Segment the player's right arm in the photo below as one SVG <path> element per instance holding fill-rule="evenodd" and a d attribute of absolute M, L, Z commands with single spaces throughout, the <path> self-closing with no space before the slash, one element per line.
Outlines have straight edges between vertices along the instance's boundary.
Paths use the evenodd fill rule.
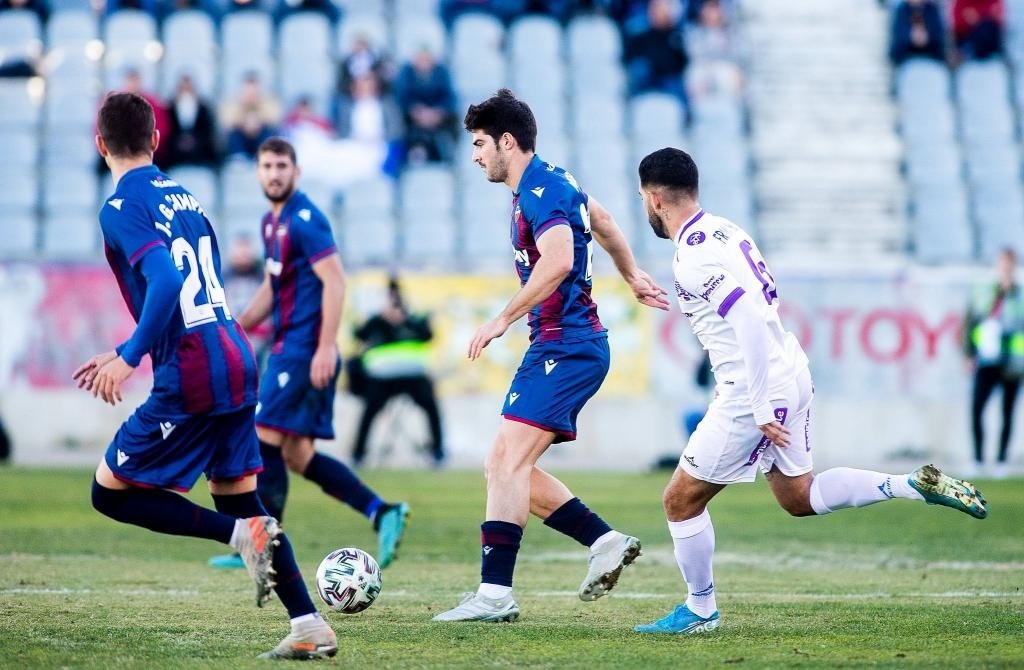
<path fill-rule="evenodd" d="M 638 266 L 626 239 L 611 213 L 591 196 L 588 203 L 592 237 L 612 258 L 620 274 L 633 291 L 636 298 L 642 304 L 664 310 L 669 310 L 669 302 L 663 297 L 667 292 L 656 284 L 651 277 Z"/>
<path fill-rule="evenodd" d="M 244 330 L 248 331 L 260 324 L 271 315 L 273 307 L 273 292 L 269 273 L 265 270 L 263 281 L 242 313 L 237 318 L 237 322 Z"/>

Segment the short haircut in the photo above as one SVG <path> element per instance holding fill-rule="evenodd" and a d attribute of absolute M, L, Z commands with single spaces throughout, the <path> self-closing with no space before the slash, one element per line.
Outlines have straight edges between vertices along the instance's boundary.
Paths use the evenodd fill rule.
<path fill-rule="evenodd" d="M 642 160 L 639 166 L 640 185 L 645 188 L 658 187 L 666 189 L 676 195 L 684 195 L 691 199 L 696 199 L 698 192 L 698 169 L 692 158 L 684 151 L 673 148 L 663 148 L 648 155 Z"/>
<path fill-rule="evenodd" d="M 138 94 L 126 92 L 110 93 L 104 100 L 98 113 L 97 122 L 98 132 L 110 154 L 115 157 L 128 158 L 148 155 L 152 153 L 151 139 L 155 125 L 154 111 L 150 103 Z"/>
<path fill-rule="evenodd" d="M 260 145 L 257 151 L 257 157 L 267 152 L 279 155 L 285 155 L 289 157 L 293 164 L 297 165 L 297 159 L 295 150 L 292 144 L 282 137 L 274 136 L 263 141 Z"/>
<path fill-rule="evenodd" d="M 469 106 L 464 119 L 464 126 L 467 131 L 481 130 L 497 142 L 506 131 L 515 138 L 520 148 L 526 152 L 535 151 L 537 130 L 537 124 L 533 112 L 527 104 L 519 99 L 507 88 L 503 88 L 479 104 Z"/>

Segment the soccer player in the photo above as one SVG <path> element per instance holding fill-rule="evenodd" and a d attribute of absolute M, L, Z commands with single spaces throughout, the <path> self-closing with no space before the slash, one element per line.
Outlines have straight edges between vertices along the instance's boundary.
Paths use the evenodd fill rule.
<path fill-rule="evenodd" d="M 266 256 L 264 281 L 237 322 L 248 331 L 272 315 L 274 328 L 271 353 L 263 378 L 256 413 L 256 423 L 264 469 L 259 478 L 258 493 L 271 516 L 281 522 L 287 495 L 289 469 L 320 486 L 325 492 L 370 518 L 378 535 L 378 563 L 383 569 L 393 560 L 404 531 L 408 509 L 405 503 L 387 504 L 341 462 L 314 449 L 314 439 L 334 439 L 332 420 L 337 377 L 340 371 L 337 335 L 344 301 L 345 275 L 327 218 L 297 186 L 300 171 L 292 144 L 276 136 L 263 142 L 257 152 L 257 174 L 270 207 L 261 224 Z M 211 558 L 213 566 L 241 567 L 239 558 L 230 555 Z"/>
<path fill-rule="evenodd" d="M 731 222 L 703 211 L 698 202 L 698 170 L 690 156 L 679 149 L 665 148 L 646 156 L 639 166 L 640 191 L 654 234 L 675 243 L 674 276 L 679 305 L 701 343 L 709 353 L 716 382 L 716 395 L 706 415 L 690 438 L 663 497 L 675 556 L 688 590 L 686 601 L 660 620 L 635 627 L 638 633 L 692 633 L 708 632 L 720 626 L 712 568 L 715 534 L 706 504 L 729 483 L 753 481 L 759 467 L 780 505 L 793 516 L 819 515 L 899 497 L 957 509 L 979 519 L 987 516 L 986 501 L 971 483 L 950 477 L 928 464 L 908 474 L 896 475 L 839 467 L 813 475 L 810 434 L 810 408 L 814 392 L 807 357 L 794 336 L 785 330 L 779 318 L 779 299 L 774 278 L 750 236 Z"/>
<path fill-rule="evenodd" d="M 590 549 L 589 570 L 578 592 L 582 601 L 596 600 L 614 587 L 622 570 L 640 554 L 640 540 L 616 531 L 578 499 L 559 480 L 534 465 L 551 444 L 576 439 L 576 418 L 588 399 L 597 392 L 609 368 L 608 338 L 591 297 L 592 240 L 596 240 L 612 257 L 619 271 L 641 304 L 668 310 L 665 294 L 636 263 L 625 238 L 608 211 L 582 191 L 570 173 L 544 161 L 535 154 L 536 122 L 530 107 L 504 88 L 482 103 L 470 106 L 463 122 L 473 139 L 473 161 L 480 165 L 488 181 L 505 184 L 512 190 L 511 239 L 521 287 L 503 311 L 476 332 L 468 348 L 469 359 L 476 360 L 490 341 L 503 335 L 513 322 L 528 314 L 531 344 L 513 380 L 502 409 L 503 421 L 486 462 L 487 495 L 486 516 L 481 528 L 482 562 L 480 587 L 457 607 L 433 617 L 435 621 L 514 621 L 520 613 L 511 589 L 517 552 L 530 513 Z"/>
<path fill-rule="evenodd" d="M 112 405 L 122 400 L 121 386 L 148 352 L 155 376 L 151 395 L 119 429 L 99 465 L 92 486 L 92 506 L 113 519 L 168 534 L 206 538 L 228 544 L 238 551 L 256 584 L 256 604 L 263 607 L 274 589 L 287 609 L 292 632 L 262 658 L 293 659 L 332 656 L 337 652 L 336 635 L 319 616 L 307 591 L 289 543 L 275 519 L 267 514 L 256 493 L 256 475 L 262 469 L 255 429 L 256 365 L 251 347 L 224 300 L 217 241 L 207 215 L 193 196 L 151 163 L 159 141 L 151 105 L 135 93 L 115 93 L 105 99 L 98 114 L 96 145 L 112 174 L 116 192 L 103 204 L 99 217 L 108 260 L 137 326 L 130 338 L 111 351 L 94 356 L 73 373 L 79 386 Z M 201 473 L 205 473 L 217 511 L 201 507 L 173 491 L 189 491 Z"/>

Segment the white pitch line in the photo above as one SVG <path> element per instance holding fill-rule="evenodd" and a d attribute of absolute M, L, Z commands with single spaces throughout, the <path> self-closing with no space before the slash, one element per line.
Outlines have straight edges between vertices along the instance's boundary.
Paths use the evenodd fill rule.
<path fill-rule="evenodd" d="M 32 594 L 55 595 L 102 594 L 111 594 L 131 596 L 192 596 L 197 595 L 201 592 L 194 590 L 170 589 L 101 589 L 81 588 L 77 589 L 63 588 L 29 587 L 13 587 L 9 588 L 0 588 L 0 594 Z"/>
<path fill-rule="evenodd" d="M 993 598 L 1024 598 L 1024 591 L 957 591 L 935 592 L 906 592 L 822 593 L 782 594 L 766 592 L 733 592 L 725 591 L 719 594 L 726 598 L 750 599 L 767 598 L 783 601 L 858 600 L 893 598 L 925 598 L 942 599 Z M 617 599 L 650 600 L 681 598 L 682 594 L 643 592 L 616 591 L 607 597 Z M 535 597 L 578 598 L 577 591 L 517 591 L 516 595 L 523 597 Z M 417 598 L 421 599 L 435 597 L 435 595 L 405 590 L 384 591 L 381 595 L 390 598 Z"/>

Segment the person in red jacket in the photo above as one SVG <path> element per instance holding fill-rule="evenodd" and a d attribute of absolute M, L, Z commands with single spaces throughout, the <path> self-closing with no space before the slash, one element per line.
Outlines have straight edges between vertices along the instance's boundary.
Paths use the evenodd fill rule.
<path fill-rule="evenodd" d="M 1005 9 L 1004 0 L 953 0 L 950 7 L 950 22 L 953 30 L 954 40 L 960 56 L 963 60 L 978 59 L 985 59 L 1002 52 Z"/>

